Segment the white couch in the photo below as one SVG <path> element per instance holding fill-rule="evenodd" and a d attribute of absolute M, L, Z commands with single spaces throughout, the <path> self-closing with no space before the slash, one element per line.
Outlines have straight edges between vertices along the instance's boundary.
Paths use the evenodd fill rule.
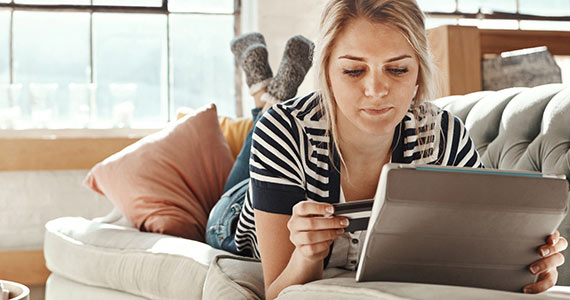
<path fill-rule="evenodd" d="M 263 299 L 263 280 L 261 264 L 253 259 L 237 257 L 196 241 L 156 234 L 140 232 L 130 226 L 118 211 L 114 210 L 105 217 L 91 220 L 80 217 L 66 217 L 53 220 L 46 224 L 44 251 L 48 268 L 53 272 L 47 283 L 46 299 L 162 299 Z M 453 112 L 465 122 L 486 166 L 492 168 L 529 170 L 570 175 L 570 88 L 559 85 L 547 85 L 529 89 L 521 88 L 492 92 L 482 92 L 439 99 L 436 104 Z M 307 284 L 291 286 L 281 292 L 279 299 L 412 299 L 570 299 L 570 278 L 570 266 L 559 268 L 559 286 L 539 295 L 532 295 L 463 287 L 407 283 L 381 282 L 355 283 L 353 272 L 335 268 L 326 269 L 324 279 Z M 566 220 L 559 229 L 566 238 L 570 233 L 570 224 Z"/>

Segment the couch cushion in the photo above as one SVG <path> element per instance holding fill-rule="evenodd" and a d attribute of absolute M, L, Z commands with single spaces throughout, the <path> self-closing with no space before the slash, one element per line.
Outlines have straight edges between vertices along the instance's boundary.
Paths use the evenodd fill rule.
<path fill-rule="evenodd" d="M 53 220 L 47 223 L 44 244 L 44 253 L 48 269 L 58 275 L 86 285 L 114 289 L 151 299 L 202 299 L 202 289 L 209 264 L 215 256 L 226 252 L 215 249 L 204 243 L 165 235 L 139 232 L 136 229 L 92 221 L 77 217 L 66 217 Z"/>
<path fill-rule="evenodd" d="M 556 287 L 541 295 L 525 295 L 518 293 L 476 288 L 428 284 L 388 282 L 368 282 L 356 283 L 355 278 L 355 272 L 337 268 L 326 268 L 323 274 L 324 279 L 302 285 L 294 285 L 283 290 L 277 299 L 304 300 L 320 299 L 324 300 L 337 299 L 363 300 L 368 299 L 401 300 L 468 299 L 512 300 L 524 299 L 570 299 L 570 287 Z M 213 260 L 204 284 L 203 300 L 218 299 L 236 299 L 240 300 L 253 299 L 264 299 L 264 287 L 261 263 L 253 259 L 226 255 L 220 255 Z"/>
<path fill-rule="evenodd" d="M 65 278 L 56 274 L 51 274 L 46 283 L 45 299 L 48 300 L 73 299 L 90 300 L 146 300 L 147 298 L 137 296 L 120 291 L 111 289 L 92 286 L 90 286 Z"/>
<path fill-rule="evenodd" d="M 389 300 L 434 300 L 447 299 L 478 300 L 482 299 L 491 300 L 502 300 L 539 299 L 543 300 L 566 299 L 570 298 L 570 293 L 567 289 L 559 288 L 537 295 L 529 295 L 518 293 L 475 288 L 440 285 L 410 283 L 388 282 L 368 282 L 358 283 L 352 278 L 332 278 L 317 281 L 303 285 L 294 285 L 283 290 L 277 299 L 284 300 L 301 300 L 305 299 L 318 300 L 343 299 L 360 300 L 376 299 Z"/>
<path fill-rule="evenodd" d="M 260 262 L 254 259 L 242 257 L 238 258 L 226 255 L 222 255 L 215 258 L 210 267 L 204 285 L 204 291 L 203 300 L 230 299 L 236 300 L 257 299 L 264 299 L 264 287 L 263 274 Z"/>

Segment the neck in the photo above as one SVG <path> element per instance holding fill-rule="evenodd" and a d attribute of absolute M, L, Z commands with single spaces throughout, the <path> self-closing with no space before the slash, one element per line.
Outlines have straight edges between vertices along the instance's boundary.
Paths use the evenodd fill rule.
<path fill-rule="evenodd" d="M 342 153 L 342 157 L 348 166 L 372 166 L 381 163 L 382 165 L 390 160 L 391 150 L 391 146 L 393 139 L 393 132 L 388 135 L 371 135 L 359 129 L 340 112 L 337 119 L 338 137 L 339 147 Z"/>

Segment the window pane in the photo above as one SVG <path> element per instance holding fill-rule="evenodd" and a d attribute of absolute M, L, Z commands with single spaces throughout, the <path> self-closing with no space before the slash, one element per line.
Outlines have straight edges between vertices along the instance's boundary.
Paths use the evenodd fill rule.
<path fill-rule="evenodd" d="M 457 25 L 457 19 L 453 18 L 431 18 L 427 17 L 426 20 L 425 25 L 427 30 L 428 29 L 446 25 Z"/>
<path fill-rule="evenodd" d="M 457 24 L 464 26 L 476 26 L 481 29 L 510 29 L 514 30 L 518 29 L 518 20 L 502 20 L 486 19 L 482 20 L 476 19 L 459 19 Z"/>
<path fill-rule="evenodd" d="M 162 0 L 93 0 L 93 4 L 96 5 L 120 6 L 132 6 L 161 7 L 162 5 Z"/>
<path fill-rule="evenodd" d="M 0 11 L 0 129 L 11 128 L 14 126 L 14 122 L 20 117 L 20 108 L 17 102 L 18 99 L 14 99 L 13 87 L 8 84 L 10 80 L 9 75 L 9 49 L 10 11 Z"/>
<path fill-rule="evenodd" d="M 233 16 L 216 16 L 181 14 L 173 14 L 171 18 L 171 29 L 173 69 L 173 111 L 182 106 L 194 108 L 213 102 L 217 105 L 218 114 L 235 117 L 234 59 L 229 44 L 233 36 Z"/>
<path fill-rule="evenodd" d="M 552 0 L 548 1 L 548 6 L 544 2 L 533 0 L 519 0 L 519 9 L 520 13 L 525 14 L 537 15 L 550 16 L 566 16 L 570 15 L 570 1 L 566 0 Z"/>
<path fill-rule="evenodd" d="M 436 12 L 434 11 L 441 12 L 454 12 L 456 7 L 456 5 L 455 0 L 444 0 L 440 1 L 428 0 L 418 0 L 417 2 L 422 10 L 427 12 L 431 11 Z"/>
<path fill-rule="evenodd" d="M 570 22 L 556 21 L 527 21 L 521 20 L 520 22 L 520 26 L 522 30 L 542 30 L 563 31 L 570 31 Z"/>
<path fill-rule="evenodd" d="M 495 0 L 459 0 L 458 5 L 458 10 L 462 12 L 472 13 L 476 13 L 480 8 L 482 12 L 489 12 L 494 11 L 501 12 L 516 13 L 516 0 L 503 0 L 499 1 Z"/>
<path fill-rule="evenodd" d="M 28 4 L 47 5 L 88 5 L 90 4 L 90 0 L 15 0 L 15 3 L 20 4 Z"/>
<path fill-rule="evenodd" d="M 169 0 L 168 7 L 170 11 L 175 12 L 200 12 L 223 13 L 234 13 L 234 0 L 210 0 L 206 1 L 202 0 Z"/>
<path fill-rule="evenodd" d="M 165 122 L 167 117 L 167 67 L 166 32 L 166 15 L 118 14 L 97 13 L 93 15 L 94 33 L 94 54 L 95 82 L 97 86 L 97 110 L 99 119 L 106 122 L 103 126 L 113 125 L 118 126 L 154 126 L 150 123 Z"/>
<path fill-rule="evenodd" d="M 68 90 L 69 83 L 88 83 L 90 79 L 89 74 L 89 13 L 48 12 L 30 12 L 16 11 L 14 15 L 14 82 L 23 84 L 22 93 L 22 118 L 30 120 L 33 126 L 42 127 L 56 127 L 69 126 L 65 123 L 76 112 L 70 112 L 70 94 Z"/>
<path fill-rule="evenodd" d="M 10 11 L 0 11 L 0 83 L 9 83 L 9 42 L 10 20 Z"/>

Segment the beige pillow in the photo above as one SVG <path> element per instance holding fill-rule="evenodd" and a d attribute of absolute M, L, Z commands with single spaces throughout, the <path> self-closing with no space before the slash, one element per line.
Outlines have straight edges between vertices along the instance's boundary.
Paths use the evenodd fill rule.
<path fill-rule="evenodd" d="M 85 185 L 110 199 L 117 208 L 122 211 L 129 221 L 142 231 L 162 233 L 200 241 L 204 241 L 205 228 L 210 210 L 221 196 L 225 182 L 234 162 L 233 156 L 220 128 L 215 105 L 194 112 L 169 125 L 164 129 L 140 140 L 94 166 L 84 181 Z"/>

